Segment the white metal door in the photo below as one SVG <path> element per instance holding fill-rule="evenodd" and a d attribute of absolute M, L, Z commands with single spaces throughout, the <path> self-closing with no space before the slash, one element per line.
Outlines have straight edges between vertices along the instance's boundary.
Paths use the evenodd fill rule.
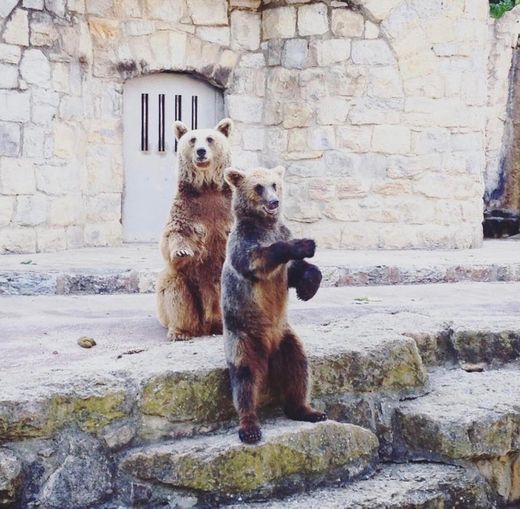
<path fill-rule="evenodd" d="M 125 83 L 123 100 L 125 185 L 123 200 L 123 233 L 125 242 L 144 242 L 157 241 L 166 222 L 174 193 L 177 173 L 176 148 L 173 126 L 174 120 L 182 120 L 189 128 L 211 128 L 223 117 L 223 98 L 219 90 L 204 82 L 183 74 L 161 73 L 133 79 Z"/>

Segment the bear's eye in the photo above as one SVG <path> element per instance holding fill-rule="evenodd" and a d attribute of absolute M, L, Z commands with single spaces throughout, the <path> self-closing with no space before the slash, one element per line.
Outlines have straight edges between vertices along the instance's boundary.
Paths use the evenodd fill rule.
<path fill-rule="evenodd" d="M 277 189 L 276 183 L 273 183 L 272 186 L 273 190 L 276 191 Z"/>
<path fill-rule="evenodd" d="M 212 142 L 213 144 L 214 140 L 212 137 L 208 137 L 207 140 L 207 142 L 211 144 Z"/>
<path fill-rule="evenodd" d="M 196 140 L 196 138 L 194 137 L 190 139 L 190 143 L 193 145 L 195 144 Z"/>
<path fill-rule="evenodd" d="M 254 187 L 255 192 L 259 195 L 261 196 L 263 192 L 264 189 L 262 185 L 258 184 Z"/>

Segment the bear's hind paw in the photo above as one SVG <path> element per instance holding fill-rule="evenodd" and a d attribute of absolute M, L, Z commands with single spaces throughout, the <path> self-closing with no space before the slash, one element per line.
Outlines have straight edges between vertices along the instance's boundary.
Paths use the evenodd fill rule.
<path fill-rule="evenodd" d="M 187 333 L 186 332 L 174 329 L 172 331 L 171 328 L 168 332 L 168 336 L 167 336 L 170 341 L 186 341 L 192 339 L 192 336 Z"/>
<path fill-rule="evenodd" d="M 188 249 L 181 249 L 174 252 L 174 257 L 179 258 L 194 256 L 194 252 L 192 250 Z"/>
<path fill-rule="evenodd" d="M 260 428 L 256 425 L 249 426 L 240 428 L 238 433 L 240 440 L 244 443 L 248 444 L 252 444 L 256 443 L 260 441 L 262 437 L 262 433 Z"/>

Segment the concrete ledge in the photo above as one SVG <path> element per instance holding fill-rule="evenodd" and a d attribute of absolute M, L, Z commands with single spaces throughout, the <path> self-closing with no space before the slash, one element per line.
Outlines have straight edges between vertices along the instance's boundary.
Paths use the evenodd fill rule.
<path fill-rule="evenodd" d="M 157 245 L 126 245 L 120 248 L 89 248 L 53 253 L 44 253 L 29 255 L 1 255 L 0 260 L 0 295 L 53 295 L 86 294 L 149 293 L 154 291 L 156 277 L 163 264 Z M 520 242 L 513 240 L 488 240 L 481 249 L 452 251 L 318 251 L 315 261 L 321 268 L 324 275 L 323 286 L 358 286 L 443 283 L 470 281 L 477 282 L 520 281 Z"/>

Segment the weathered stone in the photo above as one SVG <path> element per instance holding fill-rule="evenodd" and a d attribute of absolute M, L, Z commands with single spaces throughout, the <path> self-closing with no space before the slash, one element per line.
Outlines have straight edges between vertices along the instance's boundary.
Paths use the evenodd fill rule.
<path fill-rule="evenodd" d="M 18 64 L 20 60 L 21 56 L 21 48 L 18 46 L 0 43 L 0 62 L 11 64 Z"/>
<path fill-rule="evenodd" d="M 16 213 L 14 218 L 14 222 L 22 226 L 34 226 L 45 222 L 47 214 L 47 200 L 45 196 L 37 194 L 31 195 L 20 196 L 17 198 Z"/>
<path fill-rule="evenodd" d="M 36 229 L 37 245 L 37 250 L 41 252 L 50 252 L 61 251 L 67 249 L 67 242 L 65 228 L 47 228 L 40 228 Z"/>
<path fill-rule="evenodd" d="M 230 42 L 230 31 L 229 27 L 213 27 L 199 26 L 196 31 L 197 37 L 203 40 L 226 46 L 228 46 Z"/>
<path fill-rule="evenodd" d="M 288 484 L 288 477 L 297 474 L 306 479 L 342 468 L 349 468 L 351 478 L 368 468 L 374 459 L 378 445 L 377 438 L 369 431 L 357 426 L 330 421 L 316 424 L 282 422 L 264 427 L 264 441 L 254 447 L 241 444 L 235 432 L 219 435 L 204 439 L 192 439 L 170 445 L 154 446 L 131 452 L 122 460 L 121 469 L 141 479 L 152 479 L 176 487 L 192 489 L 223 495 L 232 493 L 267 492 Z"/>
<path fill-rule="evenodd" d="M 112 492 L 112 476 L 108 462 L 97 442 L 92 438 L 85 436 L 71 438 L 69 447 L 70 453 L 63 461 L 57 470 L 53 472 L 43 486 L 41 493 L 41 501 L 45 506 L 58 509 L 66 503 L 76 507 L 88 507 L 103 499 Z"/>
<path fill-rule="evenodd" d="M 36 246 L 35 231 L 30 228 L 4 228 L 0 237 L 0 254 L 13 253 L 30 253 L 35 251 Z"/>
<path fill-rule="evenodd" d="M 262 13 L 262 29 L 263 39 L 284 38 L 289 38 L 294 37 L 296 28 L 296 10 L 292 7 L 279 7 L 277 8 L 265 9 Z"/>
<path fill-rule="evenodd" d="M 22 466 L 21 462 L 14 453 L 7 449 L 1 448 L 0 451 L 0 505 L 7 507 L 15 504 L 19 501 L 19 497 L 21 493 L 22 483 Z"/>
<path fill-rule="evenodd" d="M 19 1 L 16 0 L 5 0 L 0 7 L 0 18 L 7 18 L 10 14 Z"/>
<path fill-rule="evenodd" d="M 2 120 L 6 121 L 23 122 L 28 121 L 30 116 L 30 94 L 26 92 L 10 91 L 0 90 L 0 110 L 2 113 Z"/>
<path fill-rule="evenodd" d="M 234 10 L 231 15 L 231 46 L 233 49 L 254 51 L 258 49 L 260 44 L 260 38 L 261 18 L 260 14 L 244 11 Z"/>
<path fill-rule="evenodd" d="M 368 95 L 371 96 L 385 98 L 398 98 L 404 96 L 403 89 L 399 73 L 397 68 L 388 66 L 374 66 L 369 69 L 368 76 Z"/>
<path fill-rule="evenodd" d="M 59 35 L 53 23 L 51 16 L 45 13 L 34 13 L 30 24 L 31 32 L 30 40 L 31 46 L 51 46 L 59 39 Z"/>
<path fill-rule="evenodd" d="M 191 0 L 188 4 L 189 11 L 194 24 L 197 25 L 228 25 L 227 10 L 227 2 L 224 0 L 217 0 L 213 1 L 205 0 Z"/>
<path fill-rule="evenodd" d="M 410 151 L 411 136 L 410 131 L 407 127 L 397 126 L 384 126 L 380 125 L 374 127 L 372 143 L 372 148 L 375 152 L 392 153 L 398 154 L 401 153 L 409 153 Z"/>
<path fill-rule="evenodd" d="M 336 139 L 339 148 L 344 148 L 356 152 L 367 152 L 370 150 L 372 135 L 372 126 L 355 126 L 347 127 L 341 126 L 336 129 Z"/>
<path fill-rule="evenodd" d="M 289 128 L 309 126 L 311 122 L 313 110 L 308 104 L 299 101 L 297 102 L 292 102 L 284 104 L 283 113 L 283 125 L 285 128 Z"/>
<path fill-rule="evenodd" d="M 350 55 L 351 47 L 351 43 L 349 39 L 326 39 L 328 40 L 315 41 L 311 43 L 311 47 L 316 53 L 318 65 L 323 66 L 327 66 L 339 62 L 346 62 Z"/>
<path fill-rule="evenodd" d="M 431 380 L 433 391 L 420 399 L 405 403 L 398 409 L 395 429 L 399 434 L 399 446 L 404 453 L 415 457 L 461 459 L 477 460 L 481 458 L 499 457 L 518 451 L 520 441 L 519 430 L 520 416 L 518 412 L 519 384 L 515 369 L 505 368 L 499 370 L 485 371 L 481 373 L 469 373 L 460 369 L 433 374 Z"/>
<path fill-rule="evenodd" d="M 25 51 L 20 64 L 20 72 L 23 79 L 29 83 L 38 86 L 46 88 L 49 84 L 51 75 L 50 64 L 45 55 L 41 50 L 35 49 L 29 49 Z"/>
<path fill-rule="evenodd" d="M 345 9 L 335 9 L 332 11 L 331 26 L 332 33 L 337 37 L 361 37 L 364 32 L 364 18 L 360 13 Z"/>
<path fill-rule="evenodd" d="M 0 88 L 5 89 L 17 88 L 18 84 L 18 70 L 16 66 L 10 65 L 0 64 Z"/>
<path fill-rule="evenodd" d="M 32 161 L 23 159 L 3 158 L 0 163 L 0 189 L 2 194 L 32 194 L 35 190 L 35 183 L 33 163 Z"/>
<path fill-rule="evenodd" d="M 14 209 L 15 202 L 15 198 L 11 196 L 0 196 L 0 226 L 5 226 L 9 224 L 12 218 Z"/>
<path fill-rule="evenodd" d="M 305 65 L 308 54 L 308 45 L 306 39 L 290 39 L 285 42 L 281 58 L 281 65 L 290 69 L 302 69 Z"/>
<path fill-rule="evenodd" d="M 319 35 L 326 33 L 329 29 L 328 22 L 328 9 L 326 4 L 322 3 L 318 3 L 310 5 L 305 5 L 298 8 L 298 32 L 300 36 Z"/>
<path fill-rule="evenodd" d="M 44 0 L 23 0 L 22 4 L 24 8 L 38 10 L 43 10 L 44 4 Z"/>
<path fill-rule="evenodd" d="M 45 6 L 47 10 L 51 12 L 60 17 L 64 17 L 66 8 L 66 0 L 45 0 Z M 86 0 L 91 4 L 100 0 Z"/>
<path fill-rule="evenodd" d="M 262 99 L 252 97 L 234 96 L 229 95 L 227 98 L 229 113 L 232 118 L 238 121 L 258 123 L 262 121 L 262 117 L 263 103 Z"/>
<path fill-rule="evenodd" d="M 352 61 L 357 64 L 370 65 L 395 65 L 395 59 L 386 41 L 380 39 L 375 40 L 356 40 L 352 41 Z"/>
<path fill-rule="evenodd" d="M 379 468 L 373 477 L 352 482 L 347 487 L 319 489 L 312 492 L 293 496 L 282 500 L 272 500 L 265 503 L 247 504 L 247 509 L 298 509 L 304 507 L 327 507 L 327 509 L 362 508 L 402 508 L 413 509 L 467 507 L 478 509 L 488 509 L 493 503 L 486 484 L 473 469 L 430 463 L 390 464 Z M 241 509 L 244 504 L 231 505 L 229 509 Z"/>
<path fill-rule="evenodd" d="M 20 151 L 20 127 L 17 123 L 7 122 L 0 122 L 0 156 L 18 156 Z M 1 162 L 0 165 L 1 168 Z"/>
<path fill-rule="evenodd" d="M 9 44 L 25 46 L 29 46 L 29 36 L 28 11 L 17 8 L 14 12 L 4 28 L 3 37 L 4 42 Z"/>
<path fill-rule="evenodd" d="M 348 114 L 350 102 L 346 99 L 341 97 L 326 97 L 319 102 L 317 110 L 317 123 L 322 125 L 333 124 L 344 124 Z"/>

